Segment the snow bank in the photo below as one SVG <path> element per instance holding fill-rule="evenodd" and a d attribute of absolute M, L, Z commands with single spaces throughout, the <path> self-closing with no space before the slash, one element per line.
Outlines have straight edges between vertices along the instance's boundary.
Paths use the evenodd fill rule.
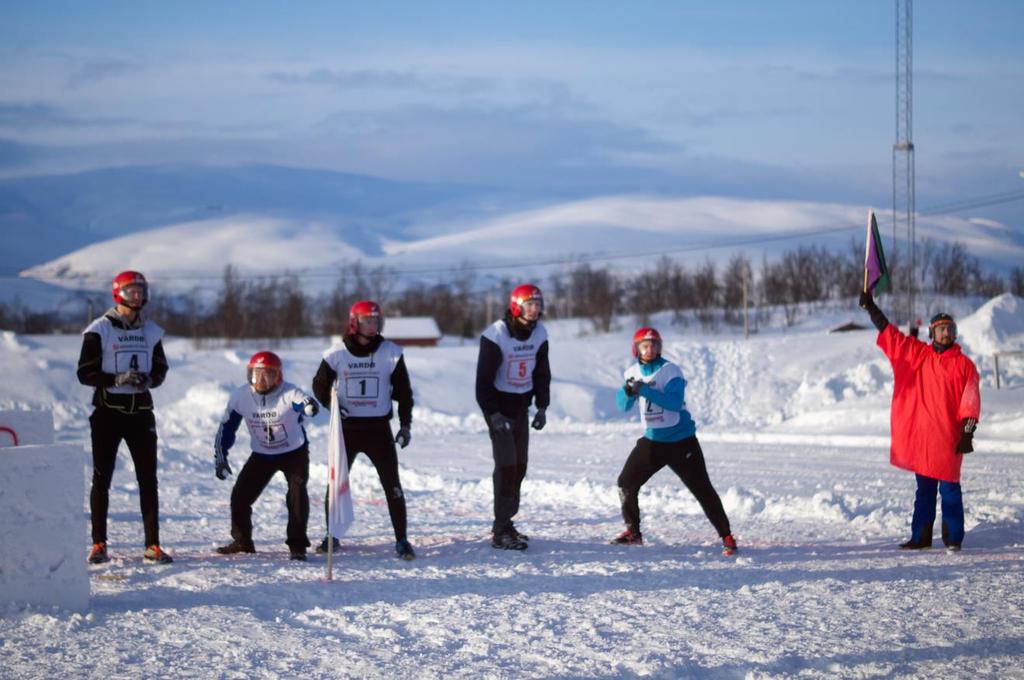
<path fill-rule="evenodd" d="M 959 342 L 976 355 L 990 355 L 1002 351 L 1015 351 L 1024 350 L 1024 301 L 1010 293 L 1005 293 L 985 303 L 974 313 L 958 322 Z"/>
<path fill-rule="evenodd" d="M 0 411 L 0 447 L 4 447 L 35 444 L 52 444 L 54 427 L 52 411 L 6 411 Z"/>
<path fill-rule="evenodd" d="M 0 449 L 0 553 L 0 601 L 22 604 L 56 606 L 68 610 L 83 611 L 88 605 L 90 587 L 82 549 L 86 541 L 83 535 L 82 502 L 85 488 L 81 448 L 73 445 L 29 445 Z"/>

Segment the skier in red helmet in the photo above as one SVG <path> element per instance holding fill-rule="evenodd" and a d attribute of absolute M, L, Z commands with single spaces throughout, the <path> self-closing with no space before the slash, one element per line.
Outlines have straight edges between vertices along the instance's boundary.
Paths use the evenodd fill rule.
<path fill-rule="evenodd" d="M 550 373 L 547 332 L 540 321 L 544 308 L 543 295 L 537 286 L 525 284 L 513 289 L 505 316 L 487 328 L 481 337 L 476 376 L 476 398 L 488 425 L 494 461 L 493 483 L 494 491 L 494 521 L 492 527 L 492 546 L 500 549 L 525 550 L 528 546 L 527 537 L 514 527 L 513 518 L 519 510 L 521 486 L 527 470 L 529 439 L 529 408 L 532 401 L 537 405 L 531 427 L 540 431 L 546 425 L 546 409 L 550 402 Z"/>
<path fill-rule="evenodd" d="M 237 430 L 243 419 L 248 427 L 252 452 L 239 474 L 231 494 L 231 526 L 232 542 L 216 549 L 221 554 L 256 553 L 252 537 L 252 506 L 276 472 L 281 471 L 287 482 L 286 504 L 288 512 L 287 539 L 291 560 L 306 561 L 306 548 L 310 545 L 307 534 L 309 507 L 307 487 L 309 472 L 309 444 L 302 424 L 305 417 L 314 417 L 319 410 L 316 401 L 292 383 L 284 381 L 282 360 L 275 353 L 267 351 L 254 353 L 247 366 L 247 384 L 235 391 L 230 398 L 215 439 L 215 472 L 218 479 L 224 479 L 233 472 L 228 462 L 228 453 L 234 442 Z"/>
<path fill-rule="evenodd" d="M 415 559 L 415 552 L 407 537 L 407 512 L 405 499 L 400 480 L 396 444 L 404 449 L 411 441 L 413 394 L 401 347 L 382 336 L 385 320 L 380 304 L 365 299 L 355 303 L 350 310 L 342 345 L 329 348 L 324 354 L 313 383 L 314 396 L 324 405 L 330 407 L 332 386 L 337 385 L 338 402 L 342 418 L 342 429 L 349 467 L 360 451 L 364 452 L 377 470 L 386 498 L 396 541 L 395 548 L 397 557 L 407 560 Z M 392 400 L 398 403 L 399 431 L 393 437 L 390 422 L 393 414 Z M 328 545 L 326 536 L 316 551 L 327 552 Z"/>
<path fill-rule="evenodd" d="M 162 345 L 163 329 L 143 315 L 143 309 L 149 298 L 148 282 L 140 272 L 125 271 L 118 274 L 112 281 L 113 307 L 91 323 L 84 331 L 77 376 L 81 384 L 93 387 L 93 413 L 90 417 L 93 468 L 90 503 L 93 544 L 87 558 L 89 563 L 98 564 L 109 560 L 107 549 L 107 522 L 109 495 L 118 449 L 122 439 L 126 442 L 134 464 L 138 484 L 145 539 L 144 559 L 148 562 L 169 563 L 173 559 L 160 547 L 156 426 L 150 389 L 162 385 L 169 367 Z"/>
<path fill-rule="evenodd" d="M 638 545 L 643 543 L 638 498 L 641 487 L 656 473 L 666 466 L 671 468 L 695 497 L 722 540 L 724 554 L 731 555 L 737 551 L 737 544 L 731 533 L 730 524 L 720 499 L 709 478 L 702 450 L 696 436 L 696 426 L 685 405 L 684 394 L 687 383 L 679 367 L 662 356 L 662 339 L 656 328 L 644 327 L 635 332 L 632 343 L 632 354 L 636 361 L 624 372 L 625 384 L 616 394 L 619 410 L 628 411 L 639 401 L 641 422 L 646 428 L 644 436 L 638 439 L 618 478 L 619 492 L 626 529 L 613 540 L 615 544 Z"/>

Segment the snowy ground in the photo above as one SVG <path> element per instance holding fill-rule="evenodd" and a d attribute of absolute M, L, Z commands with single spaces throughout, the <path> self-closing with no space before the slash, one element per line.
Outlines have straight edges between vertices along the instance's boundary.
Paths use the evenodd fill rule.
<path fill-rule="evenodd" d="M 255 507 L 257 555 L 217 557 L 211 547 L 228 540 L 230 483 L 214 478 L 211 445 L 217 419 L 254 346 L 196 348 L 181 338 L 166 342 L 172 370 L 157 396 L 163 543 L 177 559 L 171 566 L 142 565 L 137 493 L 128 456 L 123 454 L 111 494 L 111 564 L 91 568 L 92 598 L 88 614 L 8 607 L 0 610 L 0 678 L 101 677 L 396 677 L 1024 677 L 1024 366 L 1010 362 L 997 392 L 990 360 L 977 356 L 983 376 L 983 421 L 963 478 L 968 531 L 963 553 L 901 553 L 894 545 L 908 536 L 914 477 L 887 465 L 890 372 L 869 331 L 828 336 L 823 327 L 859 315 L 849 311 L 787 332 L 765 331 L 748 340 L 662 324 L 667 354 L 679 361 L 690 382 L 687 395 L 709 466 L 741 546 L 739 556 L 725 559 L 697 504 L 668 470 L 655 477 L 641 496 L 646 546 L 612 547 L 606 541 L 621 529 L 614 481 L 640 427 L 614 412 L 613 395 L 628 359 L 629 328 L 607 336 L 578 337 L 579 324 L 552 323 L 553 402 L 548 428 L 531 439 L 531 463 L 517 525 L 532 537 L 524 554 L 494 551 L 486 541 L 491 509 L 490 452 L 483 422 L 472 399 L 476 344 L 406 350 L 417 399 L 412 445 L 400 454 L 417 561 L 395 560 L 390 525 L 373 469 L 360 457 L 353 468 L 357 521 L 336 562 L 334 582 L 325 581 L 323 557 L 302 565 L 287 560 L 283 480 L 274 480 Z M 74 380 L 78 337 L 24 337 L 0 336 L 0 408 L 53 407 L 59 442 L 87 441 L 88 391 Z M 1008 321 L 984 308 L 961 325 L 978 335 L 965 341 L 1021 342 L 1019 304 Z M 326 417 L 308 428 L 313 447 L 311 539 L 322 536 Z M 324 343 L 310 338 L 281 349 L 289 379 L 308 386 Z M 82 556 L 87 548 L 88 507 L 83 493 Z M 241 463 L 244 437 L 232 457 Z"/>

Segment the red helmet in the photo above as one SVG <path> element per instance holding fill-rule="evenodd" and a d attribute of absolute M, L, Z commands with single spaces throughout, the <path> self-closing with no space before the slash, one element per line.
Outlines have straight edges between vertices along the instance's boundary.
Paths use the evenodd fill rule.
<path fill-rule="evenodd" d="M 378 320 L 377 334 L 382 333 L 385 319 L 381 307 L 376 302 L 366 300 L 357 302 L 350 308 L 346 335 L 350 336 L 358 334 L 358 321 L 360 317 L 376 317 Z"/>
<path fill-rule="evenodd" d="M 137 307 L 131 307 L 134 309 L 141 309 L 148 301 L 148 284 L 145 277 L 137 271 L 128 270 L 120 273 L 113 279 L 112 286 L 112 296 L 115 304 L 129 306 L 122 295 L 122 289 L 131 285 L 137 285 L 142 287 L 143 296 L 141 304 Z"/>
<path fill-rule="evenodd" d="M 541 314 L 543 314 L 543 296 L 541 291 L 537 286 L 530 284 L 523 284 L 515 288 L 510 294 L 509 311 L 513 318 L 518 318 L 522 315 L 523 311 L 522 305 L 529 300 L 537 300 L 541 306 Z"/>
<path fill-rule="evenodd" d="M 283 374 L 282 361 L 275 353 L 267 351 L 262 351 L 256 353 L 251 357 L 247 366 L 247 377 L 248 383 L 255 388 L 254 377 L 254 371 L 258 368 L 272 370 L 276 372 L 276 378 L 269 390 L 271 390 L 281 384 L 283 380 Z"/>
<path fill-rule="evenodd" d="M 632 342 L 632 354 L 634 358 L 639 358 L 638 344 L 643 341 L 653 341 L 655 348 L 655 358 L 660 357 L 662 348 L 662 339 L 658 331 L 651 327 L 644 327 L 637 330 L 634 334 Z"/>

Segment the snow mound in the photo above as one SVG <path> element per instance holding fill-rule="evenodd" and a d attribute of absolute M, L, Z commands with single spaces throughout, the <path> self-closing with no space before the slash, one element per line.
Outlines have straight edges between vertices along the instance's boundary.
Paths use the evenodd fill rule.
<path fill-rule="evenodd" d="M 71 445 L 31 445 L 0 449 L 0 543 L 7 548 L 0 555 L 0 602 L 58 607 L 74 611 L 84 611 L 88 605 L 90 585 L 82 554 L 81 510 L 85 487 L 80 447 Z"/>
<path fill-rule="evenodd" d="M 976 355 L 990 355 L 997 352 L 1024 350 L 1024 300 L 1010 293 L 1005 293 L 990 300 L 979 308 L 976 312 L 958 322 L 959 342 Z"/>
<path fill-rule="evenodd" d="M 887 388 L 891 388 L 891 377 L 883 366 L 883 359 L 869 363 L 861 364 L 846 370 L 822 377 L 805 376 L 787 406 L 790 412 L 800 413 L 839 403 L 845 400 L 857 399 L 880 392 Z"/>
<path fill-rule="evenodd" d="M 16 333 L 12 331 L 3 331 L 0 335 L 0 343 L 2 343 L 3 348 L 12 352 L 24 352 L 29 349 L 24 344 L 20 342 Z"/>

